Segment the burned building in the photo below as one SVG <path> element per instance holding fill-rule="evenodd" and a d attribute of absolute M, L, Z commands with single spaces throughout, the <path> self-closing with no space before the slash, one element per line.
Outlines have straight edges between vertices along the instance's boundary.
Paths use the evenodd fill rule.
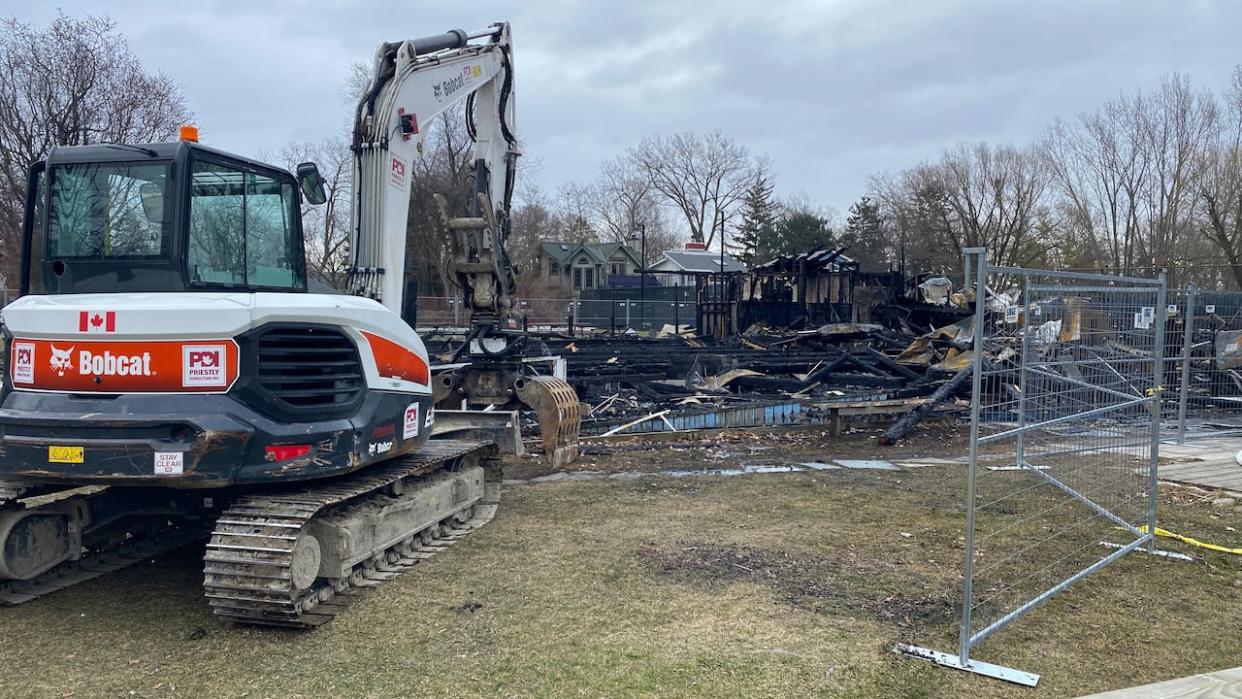
<path fill-rule="evenodd" d="M 793 328 L 816 327 L 827 323 L 855 321 L 855 290 L 859 276 L 859 263 L 844 254 L 845 248 L 819 248 L 799 255 L 781 256 L 751 268 L 743 280 L 738 307 L 738 325 L 743 329 L 757 322 L 773 327 Z"/>

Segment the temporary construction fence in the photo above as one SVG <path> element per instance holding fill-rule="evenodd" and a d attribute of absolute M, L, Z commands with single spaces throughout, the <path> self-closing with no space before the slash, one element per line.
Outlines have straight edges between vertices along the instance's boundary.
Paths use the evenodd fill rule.
<path fill-rule="evenodd" d="M 1161 389 L 1167 305 L 1164 280 L 1058 272 L 991 266 L 983 249 L 972 249 L 978 293 L 970 343 L 962 349 L 973 353 L 970 457 L 966 488 L 964 550 L 958 649 L 956 655 L 913 646 L 899 647 L 903 652 L 948 666 L 1032 686 L 1038 675 L 980 661 L 974 658 L 978 645 L 1066 588 L 1142 546 L 1154 550 Z"/>
<path fill-rule="evenodd" d="M 1170 290 L 1167 310 L 1169 314 L 1166 359 L 1166 390 L 1165 427 L 1175 426 L 1177 441 L 1242 432 L 1242 292 L 1204 291 L 1191 287 L 1184 290 Z"/>

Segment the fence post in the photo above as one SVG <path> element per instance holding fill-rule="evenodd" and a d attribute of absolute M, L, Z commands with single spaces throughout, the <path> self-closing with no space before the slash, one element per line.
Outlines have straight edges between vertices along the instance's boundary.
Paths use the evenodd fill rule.
<path fill-rule="evenodd" d="M 1181 375 L 1179 395 L 1177 436 L 1177 444 L 1181 445 L 1185 443 L 1186 427 L 1186 417 L 1188 401 L 1191 356 L 1193 344 L 1194 322 L 1197 305 L 1198 290 L 1196 285 L 1190 284 L 1187 290 L 1185 306 L 1183 313 L 1183 329 L 1184 333 L 1181 362 Z"/>
<path fill-rule="evenodd" d="M 1030 332 L 1029 293 L 1029 279 L 1025 274 L 1022 278 L 1022 289 L 1020 298 L 1023 304 L 1021 308 L 1023 320 L 1019 376 L 1018 423 L 1019 429 L 1026 427 L 1026 403 L 1028 389 L 1027 380 L 1028 353 Z M 1022 467 L 1027 465 L 1025 458 L 1025 432 L 1018 432 L 1015 451 L 1015 466 Z"/>
<path fill-rule="evenodd" d="M 1156 330 L 1153 351 L 1152 424 L 1148 484 L 1148 502 L 1147 523 L 1148 549 L 1150 553 L 1155 554 L 1157 550 L 1156 535 L 1156 517 L 1158 494 L 1158 459 L 1161 427 L 1163 383 L 1165 367 L 1164 356 L 1165 334 L 1167 327 L 1167 306 L 1166 271 L 1162 270 L 1159 275 L 1156 314 Z"/>
<path fill-rule="evenodd" d="M 675 282 L 674 287 L 674 325 L 676 334 L 680 335 L 680 330 L 679 311 L 681 295 L 681 288 L 679 282 Z"/>
<path fill-rule="evenodd" d="M 967 248 L 964 252 L 978 255 L 975 314 L 973 338 L 973 366 L 970 441 L 970 454 L 967 483 L 966 528 L 964 535 L 964 552 L 962 607 L 959 648 L 959 660 L 962 665 L 968 665 L 971 643 L 971 617 L 973 594 L 973 557 L 975 542 L 975 517 L 976 481 L 978 466 L 978 444 L 980 421 L 980 406 L 982 390 L 983 358 L 986 311 L 986 292 L 987 254 L 986 248 Z"/>

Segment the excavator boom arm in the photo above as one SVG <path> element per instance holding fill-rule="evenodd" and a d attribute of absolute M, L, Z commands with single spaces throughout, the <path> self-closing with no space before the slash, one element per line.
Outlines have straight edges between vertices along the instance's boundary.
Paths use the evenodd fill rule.
<path fill-rule="evenodd" d="M 376 299 L 400 315 L 403 311 L 408 213 L 414 161 L 420 156 L 427 127 L 444 112 L 466 101 L 469 130 L 474 141 L 475 207 L 470 213 L 475 226 L 444 227 L 452 249 L 455 276 L 465 291 L 472 313 L 494 316 L 506 313 L 514 285 L 514 274 L 505 246 L 516 159 L 520 153 L 514 132 L 515 105 L 509 24 L 501 23 L 472 34 L 459 30 L 420 39 L 383 44 L 376 53 L 372 78 L 356 109 L 352 146 L 354 153 L 354 193 L 351 210 L 351 293 Z"/>
<path fill-rule="evenodd" d="M 519 359 L 526 338 L 513 321 L 514 270 L 506 249 L 518 146 L 514 131 L 514 86 L 509 25 L 500 23 L 480 32 L 453 31 L 420 39 L 382 45 L 377 52 L 372 79 L 357 108 L 352 146 L 355 156 L 350 292 L 376 299 L 404 318 L 405 256 L 413 162 L 420 156 L 426 126 L 451 107 L 467 101 L 467 126 L 474 143 L 474 193 L 472 210 L 464 217 L 451 217 L 444 197 L 435 194 L 441 234 L 451 250 L 451 269 L 469 314 L 471 330 L 464 347 L 472 361 L 456 373 L 435 377 L 440 408 L 476 407 L 511 408 L 520 402 L 536 411 L 549 458 L 558 466 L 576 458 L 580 407 L 572 388 L 562 379 L 529 375 L 531 369 Z"/>

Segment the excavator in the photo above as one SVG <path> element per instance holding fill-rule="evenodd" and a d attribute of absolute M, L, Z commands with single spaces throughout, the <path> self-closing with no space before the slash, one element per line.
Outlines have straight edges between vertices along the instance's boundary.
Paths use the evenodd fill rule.
<path fill-rule="evenodd" d="M 578 400 L 565 381 L 539 373 L 524 355 L 525 337 L 514 320 L 514 269 L 505 249 L 517 156 L 510 26 L 501 22 L 479 32 L 460 31 L 381 45 L 354 118 L 349 293 L 321 293 L 308 284 L 300 206 L 325 202 L 324 184 L 313 162 L 290 171 L 201 145 L 192 126 L 174 143 L 59 146 L 30 168 L 22 232 L 21 297 L 3 310 L 3 383 L 0 389 L 0 606 L 22 603 L 194 541 L 205 540 L 203 587 L 214 614 L 241 623 L 307 628 L 328 622 L 361 595 L 492 519 L 499 501 L 498 441 L 441 438 L 436 414 L 500 414 L 524 406 L 535 410 L 548 457 L 560 465 L 577 456 Z M 405 260 L 412 168 L 433 118 L 464 101 L 475 153 L 473 210 L 454 218 L 438 197 L 440 228 L 452 253 L 452 273 L 471 312 L 469 331 L 451 371 L 437 371 L 412 324 Z"/>

